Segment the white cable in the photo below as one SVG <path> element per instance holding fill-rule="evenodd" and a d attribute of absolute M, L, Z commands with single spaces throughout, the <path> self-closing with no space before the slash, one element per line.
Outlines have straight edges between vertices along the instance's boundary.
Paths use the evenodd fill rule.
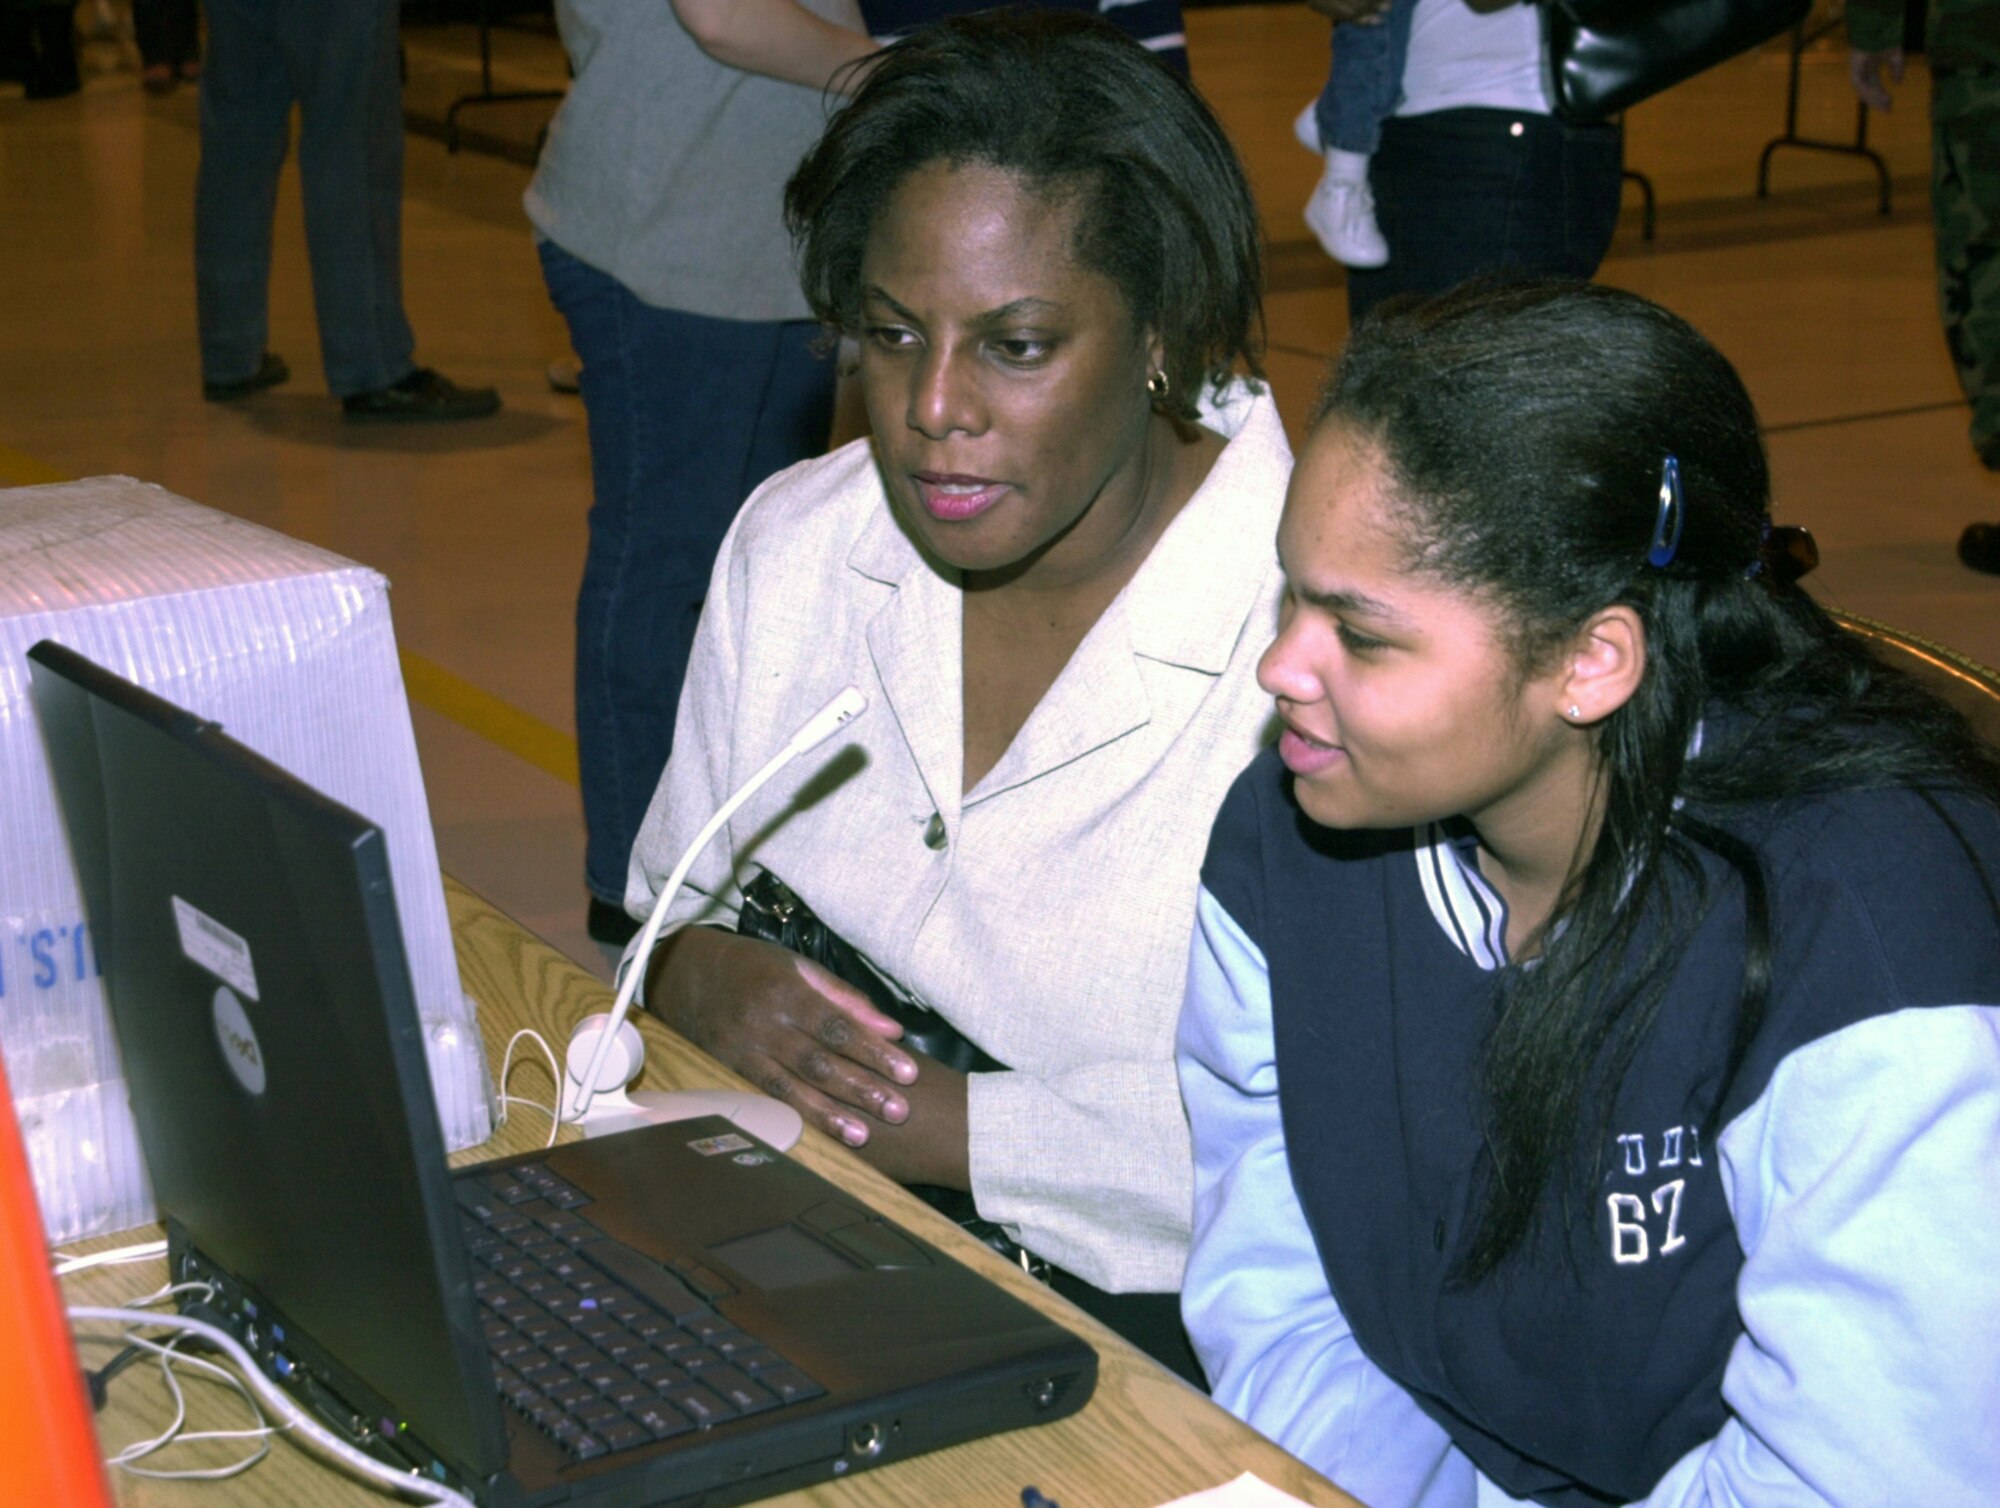
<path fill-rule="evenodd" d="M 127 1301 L 126 1307 L 137 1308 L 146 1308 L 188 1292 L 199 1292 L 204 1300 L 213 1299 L 215 1290 L 213 1283 L 197 1280 L 176 1283 L 170 1283 L 141 1298 Z"/>
<path fill-rule="evenodd" d="M 196 1335 L 231 1357 L 262 1403 L 287 1423 L 283 1426 L 361 1478 L 386 1490 L 417 1497 L 425 1502 L 460 1508 L 476 1508 L 471 1499 L 447 1486 L 383 1463 L 343 1440 L 311 1418 L 276 1383 L 266 1376 L 236 1339 L 218 1327 L 188 1315 L 151 1313 L 133 1308 L 78 1306 L 68 1309 L 71 1322 L 113 1323 L 130 1326 L 160 1326 Z"/>
<path fill-rule="evenodd" d="M 177 1351 L 180 1335 L 164 1345 L 141 1336 L 128 1327 L 120 1338 L 133 1348 L 153 1352 L 160 1358 L 163 1379 L 175 1403 L 175 1417 L 161 1435 L 129 1445 L 108 1459 L 107 1464 L 132 1474 L 167 1479 L 217 1480 L 236 1475 L 261 1461 L 268 1452 L 268 1437 L 276 1431 L 266 1423 L 251 1394 L 234 1374 L 207 1360 Z M 186 1412 L 184 1396 L 172 1368 L 176 1361 L 219 1379 L 243 1397 L 259 1427 L 246 1431 L 203 1431 L 183 1433 Z M 254 1454 L 219 1468 L 166 1471 L 131 1464 L 174 1443 L 225 1438 L 256 1438 L 263 1442 Z M 171 1284 L 133 1303 L 134 1307 L 149 1305 L 183 1292 L 199 1291 L 205 1299 L 213 1296 L 213 1286 L 202 1281 Z"/>
<path fill-rule="evenodd" d="M 151 1440 L 133 1443 L 109 1458 L 107 1464 L 129 1474 L 164 1480 L 223 1480 L 240 1474 L 262 1461 L 270 1452 L 270 1437 L 279 1430 L 266 1423 L 253 1395 L 234 1373 L 207 1360 L 177 1351 L 181 1335 L 163 1345 L 127 1331 L 124 1337 L 128 1343 L 158 1355 L 163 1377 L 175 1403 L 175 1417 L 165 1432 Z M 257 1424 L 253 1429 L 182 1432 L 186 1417 L 186 1401 L 173 1367 L 176 1363 L 213 1377 L 228 1385 L 243 1398 Z M 248 1456 L 219 1467 L 170 1470 L 141 1466 L 136 1463 L 172 1444 L 225 1439 L 257 1439 L 259 1447 Z"/>
<path fill-rule="evenodd" d="M 121 1467 L 133 1460 L 160 1449 L 171 1441 L 185 1422 L 185 1401 L 169 1366 L 163 1358 L 162 1368 L 171 1395 L 175 1403 L 175 1414 L 162 1433 L 150 1440 L 136 1442 L 108 1458 L 108 1464 Z M 139 1338 L 128 1329 L 122 1337 L 126 1342 L 137 1345 Z"/>
<path fill-rule="evenodd" d="M 162 1256 L 166 1253 L 167 1243 L 163 1240 L 156 1240 L 85 1255 L 58 1256 L 54 1274 L 59 1277 L 101 1266 L 122 1264 Z"/>
<path fill-rule="evenodd" d="M 635 994 L 645 978 L 647 960 L 661 933 L 668 908 L 702 850 L 752 795 L 797 757 L 809 751 L 868 708 L 868 701 L 857 687 L 848 686 L 806 721 L 777 754 L 742 785 L 707 822 L 689 845 L 662 888 L 635 947 L 617 993 L 609 1020 L 600 1035 L 575 1095 L 569 1120 L 581 1122 L 598 1090 L 598 1081 L 613 1040 L 629 1015 Z"/>
<path fill-rule="evenodd" d="M 521 1096 L 510 1095 L 506 1088 L 516 1044 L 524 1037 L 531 1038 L 548 1059 L 554 1087 L 559 1101 L 563 1086 L 563 1075 L 551 1048 L 545 1038 L 532 1028 L 522 1028 L 510 1038 L 503 1054 L 503 1063 L 500 1075 L 500 1124 L 506 1124 L 509 1106 L 518 1103 L 537 1110 L 550 1117 L 549 1137 L 544 1149 L 554 1146 L 561 1122 L 558 1109 Z"/>

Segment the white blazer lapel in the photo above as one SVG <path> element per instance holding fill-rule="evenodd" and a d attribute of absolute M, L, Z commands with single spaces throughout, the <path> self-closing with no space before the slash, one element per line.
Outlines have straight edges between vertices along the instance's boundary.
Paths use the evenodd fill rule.
<path fill-rule="evenodd" d="M 868 624 L 866 639 L 881 689 L 937 811 L 955 828 L 960 807 L 963 764 L 962 598 L 956 586 L 944 581 L 912 552 L 912 566 L 897 583 L 895 593 Z"/>
<path fill-rule="evenodd" d="M 985 800 L 1051 772 L 1109 744 L 1150 722 L 1153 711 L 1131 642 L 1128 619 L 1121 599 L 1110 607 L 1088 633 L 997 764 L 972 793 L 974 800 Z"/>

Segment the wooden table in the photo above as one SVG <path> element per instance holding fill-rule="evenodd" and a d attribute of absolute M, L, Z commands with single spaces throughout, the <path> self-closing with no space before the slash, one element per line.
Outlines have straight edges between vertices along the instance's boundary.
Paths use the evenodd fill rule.
<path fill-rule="evenodd" d="M 1061 1321 L 1091 1342 L 1101 1357 L 1098 1387 L 1087 1407 L 1071 1418 L 922 1456 L 768 1501 L 790 1508 L 1011 1508 L 1031 1483 L 1068 1508 L 1150 1508 L 1250 1471 L 1307 1502 L 1327 1508 L 1358 1508 L 1353 1499 L 1230 1416 L 1105 1328 L 977 1243 L 835 1142 L 810 1128 L 791 1155 Z M 445 883 L 464 987 L 479 1003 L 482 1028 L 495 1075 L 507 1038 L 521 1025 L 538 1028 L 559 1054 L 575 1021 L 610 1004 L 603 984 L 461 886 Z M 265 1461 L 241 1477 L 218 1483 L 157 1482 L 113 1472 L 113 1490 L 123 1508 L 219 1508 L 223 1505 L 295 1505 L 310 1508 L 389 1502 L 282 1439 Z M 99 1424 L 108 1450 L 158 1432 L 171 1415 L 156 1371 L 141 1363 L 120 1374 Z M 743 1087 L 733 1074 L 650 1017 L 636 1018 L 648 1048 L 645 1084 L 657 1088 Z M 116 1304 L 150 1291 L 164 1281 L 164 1261 L 90 1270 L 64 1282 L 71 1303 Z M 546 1139 L 547 1121 L 531 1109 L 519 1108 L 488 1143 L 452 1159 L 460 1164 L 532 1149 Z M 192 1428 L 238 1428 L 242 1405 L 216 1387 L 190 1382 Z M 517 1050 L 511 1088 L 539 1101 L 552 1093 L 545 1060 L 531 1049 L 526 1068 Z M 234 1444 L 188 1446 L 172 1464 L 218 1464 L 242 1453 Z M 82 1347 L 85 1366 L 101 1366 L 112 1351 L 107 1327 Z M 85 1243 L 80 1249 L 128 1244 L 159 1233 L 156 1228 Z"/>

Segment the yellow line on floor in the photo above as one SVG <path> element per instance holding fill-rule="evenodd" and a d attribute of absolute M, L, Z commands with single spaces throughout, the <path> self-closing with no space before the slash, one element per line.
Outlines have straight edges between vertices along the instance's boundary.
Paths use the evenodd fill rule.
<path fill-rule="evenodd" d="M 410 699 L 574 787 L 580 783 L 577 746 L 575 738 L 502 700 L 418 654 L 404 649 L 399 654 Z"/>
<path fill-rule="evenodd" d="M 407 693 L 415 702 L 572 786 L 580 784 L 576 739 L 416 653 L 403 649 L 399 654 Z M 42 485 L 70 480 L 64 473 L 24 453 L 0 443 L 0 486 Z"/>
<path fill-rule="evenodd" d="M 64 474 L 21 452 L 0 444 L 0 485 L 11 486 L 41 485 L 69 480 Z"/>

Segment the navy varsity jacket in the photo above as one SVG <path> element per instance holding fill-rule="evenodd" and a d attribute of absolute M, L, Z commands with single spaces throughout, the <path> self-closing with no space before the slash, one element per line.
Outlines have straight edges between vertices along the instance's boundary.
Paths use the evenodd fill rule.
<path fill-rule="evenodd" d="M 1301 815 L 1273 754 L 1241 777 L 1218 816 L 1205 871 L 1179 1048 L 1197 1167 L 1195 1234 L 1183 1309 L 1219 1400 L 1377 1508 L 1461 1508 L 1522 1499 L 1548 1504 L 1994 1504 L 2000 1497 L 2000 926 L 1967 844 L 2000 884 L 2000 816 L 1957 802 L 1949 807 L 1964 842 L 1914 794 L 1877 791 L 1775 805 L 1727 823 L 1760 858 L 1773 910 L 1773 983 L 1768 1013 L 1733 1084 L 1717 1100 L 1734 1024 L 1744 946 L 1742 891 L 1720 860 L 1703 859 L 1713 903 L 1678 962 L 1654 1027 L 1622 1084 L 1592 1197 L 1547 1209 L 1537 1259 L 1470 1290 L 1447 1280 L 1476 1212 L 1483 1158 L 1473 1080 L 1475 1056 L 1508 964 L 1502 904 L 1478 873 L 1469 832 L 1329 833 Z"/>

